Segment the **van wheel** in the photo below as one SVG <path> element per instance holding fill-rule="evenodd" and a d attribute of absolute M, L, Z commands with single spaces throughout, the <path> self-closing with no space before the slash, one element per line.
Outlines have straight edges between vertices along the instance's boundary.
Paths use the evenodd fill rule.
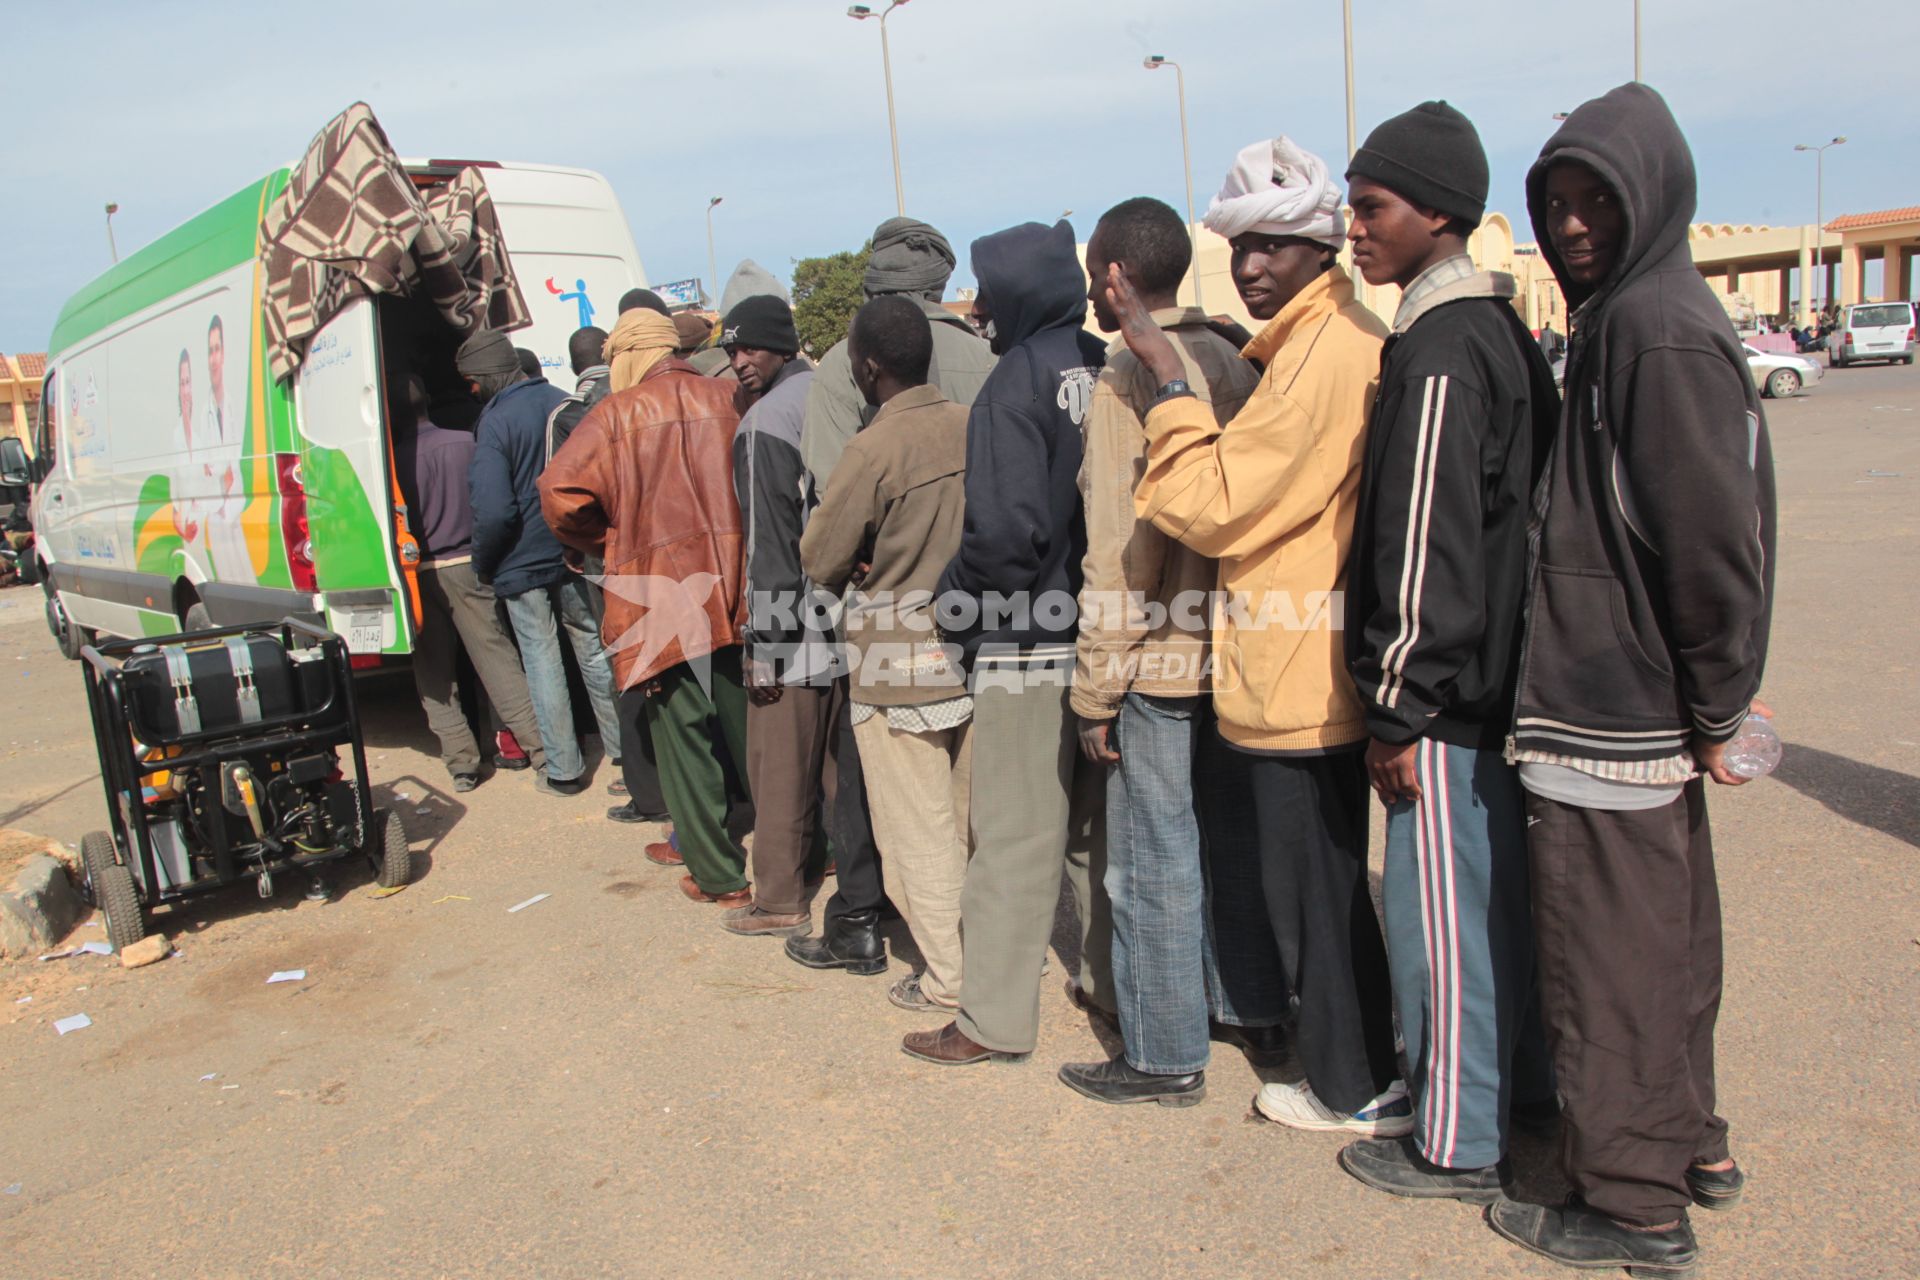
<path fill-rule="evenodd" d="M 105 914 L 108 939 L 118 953 L 143 938 L 147 931 L 136 885 L 128 868 L 115 861 L 114 841 L 106 831 L 93 831 L 82 837 L 81 852 L 83 870 L 92 902 Z"/>
<path fill-rule="evenodd" d="M 213 629 L 215 625 L 207 608 L 202 602 L 197 601 L 187 608 L 183 622 L 184 628 L 188 633 Z"/>
<path fill-rule="evenodd" d="M 1769 376 L 1766 382 L 1766 394 L 1773 398 L 1785 398 L 1793 396 L 1800 389 L 1801 381 L 1797 372 L 1791 369 L 1783 368 L 1777 370 Z"/>
<path fill-rule="evenodd" d="M 49 584 L 46 601 L 46 621 L 62 655 L 69 659 L 76 660 L 80 658 L 83 647 L 93 642 L 94 637 L 90 631 L 74 623 L 67 614 L 63 604 Z"/>

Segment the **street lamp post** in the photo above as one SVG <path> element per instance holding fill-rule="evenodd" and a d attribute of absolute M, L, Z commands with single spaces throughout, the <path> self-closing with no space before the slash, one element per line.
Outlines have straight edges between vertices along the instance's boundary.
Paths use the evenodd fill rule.
<path fill-rule="evenodd" d="M 719 299 L 719 287 L 714 246 L 712 212 L 714 208 L 723 202 L 723 196 L 711 196 L 706 209 L 706 223 L 709 266 L 709 278 L 715 291 L 713 300 L 717 306 Z"/>
<path fill-rule="evenodd" d="M 890 136 L 897 213 L 904 218 L 905 209 L 892 78 L 886 20 L 895 9 L 905 4 L 909 0 L 892 0 L 886 10 L 879 14 Z M 862 20 L 876 16 L 868 5 L 851 5 L 847 12 L 850 18 Z"/>
<path fill-rule="evenodd" d="M 1642 66 L 1642 11 L 1641 0 L 1634 0 L 1633 9 L 1633 29 L 1634 81 L 1643 83 Z"/>
<path fill-rule="evenodd" d="M 1352 0 L 1342 0 L 1343 18 L 1343 37 L 1345 72 L 1345 102 L 1347 145 L 1347 159 L 1350 166 L 1358 145 L 1355 104 L 1352 11 Z M 1356 299 L 1364 305 L 1367 297 L 1367 287 L 1364 277 L 1353 266 L 1350 243 L 1341 247 L 1343 260 L 1351 275 Z"/>
<path fill-rule="evenodd" d="M 1812 152 L 1816 154 L 1816 229 L 1815 272 L 1819 282 L 1819 295 L 1820 305 L 1816 313 L 1816 317 L 1824 312 L 1827 300 L 1826 293 L 1826 267 L 1824 259 L 1823 172 L 1824 152 L 1831 147 L 1843 144 L 1847 141 L 1846 136 L 1836 136 L 1827 143 L 1814 146 L 1797 143 L 1793 149 L 1797 152 Z"/>
<path fill-rule="evenodd" d="M 1152 55 L 1143 60 L 1143 67 L 1150 71 L 1167 65 L 1175 69 L 1180 118 L 1188 230 L 1192 252 L 1192 265 L 1196 306 L 1205 311 L 1202 284 L 1202 276 L 1194 214 L 1190 150 L 1184 90 L 1184 73 L 1180 65 L 1159 55 Z"/>
<path fill-rule="evenodd" d="M 119 207 L 116 202 L 108 202 L 105 206 L 106 230 L 113 262 L 118 263 L 117 247 L 115 240 L 111 221 L 113 216 L 117 212 Z"/>

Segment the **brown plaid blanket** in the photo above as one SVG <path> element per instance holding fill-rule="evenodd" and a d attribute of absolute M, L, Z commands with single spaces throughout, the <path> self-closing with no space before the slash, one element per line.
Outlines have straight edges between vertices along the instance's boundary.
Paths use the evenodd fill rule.
<path fill-rule="evenodd" d="M 260 253 L 266 276 L 264 312 L 274 377 L 286 380 L 298 369 L 313 335 L 352 298 L 375 293 L 410 295 L 423 290 L 450 327 L 463 336 L 482 326 L 511 331 L 532 321 L 509 262 L 491 199 L 476 169 L 465 169 L 425 200 L 402 167 L 368 105 L 357 102 L 317 133 L 285 188 L 263 217 Z"/>

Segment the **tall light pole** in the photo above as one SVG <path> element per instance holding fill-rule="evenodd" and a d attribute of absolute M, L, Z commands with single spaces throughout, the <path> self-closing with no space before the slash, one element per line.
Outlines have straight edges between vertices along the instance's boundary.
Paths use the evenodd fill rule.
<path fill-rule="evenodd" d="M 1823 172 L 1824 152 L 1831 147 L 1844 144 L 1847 140 L 1845 136 L 1836 136 L 1827 143 L 1814 146 L 1797 143 L 1793 149 L 1797 152 L 1814 152 L 1816 156 L 1816 232 L 1815 271 L 1819 284 L 1820 305 L 1816 312 L 1816 316 L 1824 313 L 1826 302 L 1826 267 L 1824 259 Z"/>
<path fill-rule="evenodd" d="M 887 29 L 887 19 L 894 10 L 908 2 L 908 0 L 893 0 L 879 16 L 892 157 L 897 213 L 905 217 L 905 209 L 896 118 Z M 851 5 L 847 12 L 850 18 L 862 20 L 876 16 L 868 5 Z"/>
<path fill-rule="evenodd" d="M 714 245 L 712 214 L 714 208 L 723 202 L 723 196 L 711 196 L 706 209 L 706 223 L 709 266 L 709 278 L 715 291 L 713 298 L 714 304 L 718 303 L 720 286 L 718 281 Z"/>
<path fill-rule="evenodd" d="M 1642 66 L 1642 11 L 1641 0 L 1634 0 L 1633 9 L 1633 29 L 1634 81 L 1643 83 Z"/>
<path fill-rule="evenodd" d="M 1345 101 L 1347 144 L 1347 160 L 1350 165 L 1358 146 L 1355 104 L 1353 48 L 1352 5 L 1350 0 L 1342 0 L 1345 73 Z M 1350 244 L 1342 247 L 1342 254 L 1347 268 L 1351 274 L 1356 299 L 1364 305 L 1366 301 L 1366 283 L 1364 277 L 1353 267 Z"/>
<path fill-rule="evenodd" d="M 1183 156 L 1183 174 L 1185 182 L 1187 221 L 1192 253 L 1192 265 L 1196 306 L 1205 312 L 1201 280 L 1202 276 L 1193 203 L 1190 149 L 1184 91 L 1184 73 L 1180 65 L 1159 55 L 1152 55 L 1143 60 L 1143 67 L 1151 71 L 1167 65 L 1176 71 L 1176 77 Z"/>
<path fill-rule="evenodd" d="M 118 263 L 117 246 L 115 242 L 111 219 L 119 207 L 116 202 L 108 202 L 105 206 L 106 230 L 113 262 Z"/>

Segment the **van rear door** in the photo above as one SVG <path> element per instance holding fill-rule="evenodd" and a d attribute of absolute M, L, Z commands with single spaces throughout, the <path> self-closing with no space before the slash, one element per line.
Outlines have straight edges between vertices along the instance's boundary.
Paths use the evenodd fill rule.
<path fill-rule="evenodd" d="M 411 648 L 413 629 L 410 576 L 397 542 L 396 503 L 374 301 L 363 296 L 350 302 L 316 334 L 298 371 L 295 398 L 301 442 L 297 477 L 282 477 L 282 501 L 301 504 L 283 515 L 290 563 L 310 559 L 316 588 L 325 599 L 327 625 L 344 638 L 355 655 L 407 653 Z"/>

